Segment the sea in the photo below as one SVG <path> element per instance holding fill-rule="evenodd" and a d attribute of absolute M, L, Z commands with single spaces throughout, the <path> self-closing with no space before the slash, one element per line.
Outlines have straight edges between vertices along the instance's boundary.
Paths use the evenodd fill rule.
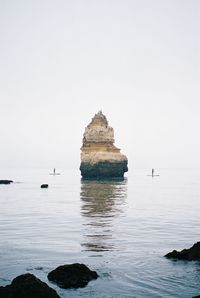
<path fill-rule="evenodd" d="M 64 298 L 82 297 L 109 298 L 114 297 L 161 298 L 190 298 L 196 295 L 200 295 L 200 262 L 177 261 L 167 259 L 163 256 L 174 249 L 179 250 L 191 247 L 194 243 L 200 240 L 200 169 L 157 169 L 155 174 L 160 176 L 151 177 L 151 169 L 130 169 L 124 180 L 96 181 L 82 180 L 78 169 L 72 170 L 60 170 L 60 175 L 49 175 L 51 171 L 47 169 L 0 169 L 0 179 L 13 179 L 14 183 L 7 185 L 0 185 L 0 286 L 4 286 L 10 283 L 16 276 L 26 273 L 32 273 L 57 291 L 60 296 Z M 99 278 L 90 282 L 83 288 L 65 290 L 48 281 L 47 274 L 58 266 L 73 263 L 84 263 L 92 270 L 98 271 Z M 43 183 L 49 184 L 49 189 L 43 189 L 39 187 Z"/>

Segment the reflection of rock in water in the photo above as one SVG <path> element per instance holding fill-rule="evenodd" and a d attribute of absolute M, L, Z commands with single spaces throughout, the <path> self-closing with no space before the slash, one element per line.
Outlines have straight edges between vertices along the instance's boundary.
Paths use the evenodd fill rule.
<path fill-rule="evenodd" d="M 86 219 L 86 223 L 84 223 L 84 227 L 85 233 L 84 232 L 85 240 L 82 244 L 84 250 L 93 251 L 102 251 L 113 250 L 115 247 L 113 239 L 112 241 L 113 231 L 113 218 L 123 212 L 124 204 L 125 206 L 126 190 L 127 186 L 126 185 L 127 180 L 119 181 L 101 181 L 81 180 L 81 191 L 80 195 L 82 202 L 81 212 L 85 219 Z"/>

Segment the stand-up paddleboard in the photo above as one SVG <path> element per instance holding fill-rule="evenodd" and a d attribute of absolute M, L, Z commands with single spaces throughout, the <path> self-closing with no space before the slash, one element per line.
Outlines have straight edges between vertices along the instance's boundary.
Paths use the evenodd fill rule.
<path fill-rule="evenodd" d="M 49 173 L 49 175 L 61 175 L 61 173 Z"/>
<path fill-rule="evenodd" d="M 49 175 L 55 175 L 53 176 L 57 175 L 60 175 L 60 173 L 56 173 L 56 168 L 54 168 L 52 173 L 49 173 Z"/>
<path fill-rule="evenodd" d="M 152 167 L 151 174 L 152 175 L 146 175 L 149 176 L 154 177 L 158 177 L 159 175 L 153 173 L 155 173 L 155 169 L 153 168 Z"/>

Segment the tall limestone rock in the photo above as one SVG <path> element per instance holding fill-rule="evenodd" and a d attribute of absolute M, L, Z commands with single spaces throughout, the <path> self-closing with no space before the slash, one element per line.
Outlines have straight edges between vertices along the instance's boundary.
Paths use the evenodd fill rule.
<path fill-rule="evenodd" d="M 126 156 L 121 154 L 119 149 L 114 145 L 114 131 L 112 127 L 108 126 L 108 122 L 105 116 L 100 110 L 92 119 L 90 123 L 85 129 L 83 137 L 83 144 L 81 148 L 81 163 L 80 168 L 81 174 L 83 178 L 123 178 L 125 172 L 129 171 L 127 165 L 128 161 Z"/>

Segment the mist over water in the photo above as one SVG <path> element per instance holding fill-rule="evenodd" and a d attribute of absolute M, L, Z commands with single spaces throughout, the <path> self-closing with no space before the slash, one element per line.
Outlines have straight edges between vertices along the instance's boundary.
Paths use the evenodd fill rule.
<path fill-rule="evenodd" d="M 13 179 L 15 183 L 8 185 L 0 185 L 0 286 L 9 284 L 15 276 L 28 272 L 32 273 L 55 289 L 62 298 L 90 297 L 99 298 L 124 297 L 149 298 L 189 298 L 200 293 L 200 264 L 196 262 L 174 262 L 163 257 L 168 251 L 186 249 L 199 240 L 200 215 L 200 158 L 200 139 L 197 135 L 197 129 L 200 125 L 199 109 L 200 51 L 200 0 L 170 0 L 166 1 L 150 0 L 52 1 L 9 0 L 0 2 L 0 134 L 1 138 L 0 179 Z M 80 151 L 84 130 L 94 115 L 101 108 L 114 132 L 115 144 L 128 158 L 129 171 L 124 181 L 82 181 L 78 170 L 80 163 Z M 57 266 L 76 262 L 84 263 L 101 276 L 84 288 L 75 290 L 63 290 L 48 282 L 47 274 Z M 54 166 L 69 169 L 60 171 L 61 175 L 53 176 L 48 174 Z M 197 170 L 157 169 L 157 168 L 196 168 Z M 156 168 L 158 177 L 150 177 L 152 167 Z M 42 183 L 50 184 L 48 189 L 39 188 Z M 134 168 L 148 168 L 148 170 L 138 170 Z"/>
<path fill-rule="evenodd" d="M 1 236 L 0 247 L 0 285 L 6 285 L 15 277 L 26 272 L 32 273 L 56 289 L 61 297 L 147 297 L 173 297 L 188 298 L 200 293 L 200 264 L 196 262 L 175 262 L 162 257 L 168 252 L 174 249 L 180 250 L 189 247 L 199 240 L 200 212 L 199 196 L 200 198 L 200 170 L 157 170 L 159 177 L 148 177 L 149 170 L 132 170 L 124 181 L 97 181 L 81 180 L 79 171 L 62 170 L 60 176 L 51 176 L 48 169 L 18 169 L 12 170 L 0 170 L 0 177 L 12 179 L 16 182 L 10 185 L 0 185 L 0 232 Z M 47 281 L 47 274 L 58 265 L 74 262 L 84 263 L 92 269 L 97 271 L 100 276 L 97 280 L 90 282 L 87 287 L 75 290 L 62 290 Z M 41 183 L 49 183 L 49 189 L 40 189 Z"/>

